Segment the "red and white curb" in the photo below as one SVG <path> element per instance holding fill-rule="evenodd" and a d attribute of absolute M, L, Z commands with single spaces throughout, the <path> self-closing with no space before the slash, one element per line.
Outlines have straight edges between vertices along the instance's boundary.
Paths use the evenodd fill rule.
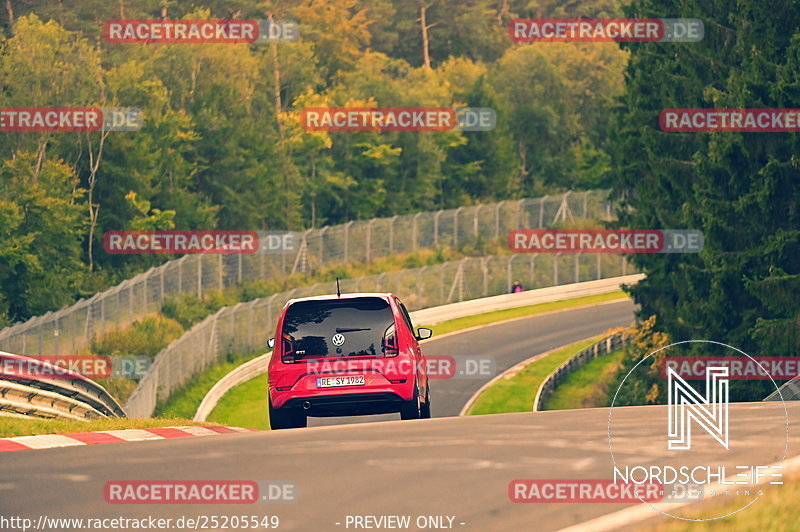
<path fill-rule="evenodd" d="M 23 436 L 10 438 L 0 438 L 0 452 L 88 445 L 180 438 L 258 431 L 254 429 L 222 426 L 181 426 L 153 428 L 114 430 L 99 432 L 87 432 L 56 435 L 52 434 L 48 435 Z"/>

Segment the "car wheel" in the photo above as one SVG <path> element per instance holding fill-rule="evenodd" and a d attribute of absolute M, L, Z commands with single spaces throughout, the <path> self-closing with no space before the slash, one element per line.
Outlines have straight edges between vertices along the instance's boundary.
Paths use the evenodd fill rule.
<path fill-rule="evenodd" d="M 269 415 L 269 423 L 272 430 L 296 428 L 302 428 L 307 426 L 307 417 L 304 411 L 297 409 L 279 409 L 273 408 L 270 400 L 268 405 Z"/>
<path fill-rule="evenodd" d="M 421 405 L 420 412 L 420 418 L 427 419 L 431 418 L 431 402 L 429 386 L 426 390 L 426 401 Z"/>
<path fill-rule="evenodd" d="M 400 412 L 402 420 L 419 419 L 421 414 L 421 405 L 416 383 L 414 386 L 414 394 L 411 400 L 404 402 L 401 408 Z"/>

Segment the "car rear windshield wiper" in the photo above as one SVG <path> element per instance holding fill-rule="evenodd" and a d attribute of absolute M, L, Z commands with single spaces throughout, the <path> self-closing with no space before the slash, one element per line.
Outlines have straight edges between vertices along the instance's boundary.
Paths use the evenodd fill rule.
<path fill-rule="evenodd" d="M 336 331 L 337 333 L 354 332 L 372 330 L 369 328 L 338 328 L 337 326 Z"/>

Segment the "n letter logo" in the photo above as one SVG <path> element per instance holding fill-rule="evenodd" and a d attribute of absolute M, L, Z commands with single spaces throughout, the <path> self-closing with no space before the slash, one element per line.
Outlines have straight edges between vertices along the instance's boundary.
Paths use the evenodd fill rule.
<path fill-rule="evenodd" d="M 668 387 L 668 450 L 691 450 L 691 426 L 693 420 L 724 447 L 729 449 L 728 430 L 729 382 L 729 367 L 706 367 L 706 382 L 705 397 L 701 395 L 687 384 L 688 383 L 671 368 L 667 367 Z"/>

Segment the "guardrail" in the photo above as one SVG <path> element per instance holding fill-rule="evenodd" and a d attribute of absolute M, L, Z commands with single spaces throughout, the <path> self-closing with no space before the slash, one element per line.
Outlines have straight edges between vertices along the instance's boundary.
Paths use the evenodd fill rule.
<path fill-rule="evenodd" d="M 609 336 L 589 346 L 578 353 L 562 364 L 555 370 L 543 381 L 538 390 L 534 401 L 533 412 L 541 411 L 546 400 L 550 397 L 566 375 L 590 361 L 602 355 L 607 354 L 621 347 L 627 343 L 624 331 Z"/>
<path fill-rule="evenodd" d="M 795 379 L 788 381 L 783 384 L 775 391 L 763 399 L 763 401 L 794 400 L 798 400 L 800 397 L 800 379 L 796 378 Z"/>
<path fill-rule="evenodd" d="M 507 294 L 476 299 L 419 310 L 410 313 L 413 323 L 428 326 L 450 320 L 482 313 L 517 308 L 530 305 L 614 292 L 619 289 L 620 285 L 634 283 L 643 278 L 643 273 L 625 276 L 538 289 L 516 294 Z M 194 417 L 194 421 L 205 421 L 221 399 L 229 390 L 266 372 L 271 351 L 239 366 L 217 382 L 203 399 Z"/>
<path fill-rule="evenodd" d="M 87 420 L 106 417 L 126 417 L 125 412 L 116 400 L 99 384 L 79 374 L 30 357 L 0 352 L 0 411 L 0 415 L 27 416 L 33 417 Z M 28 368 L 20 372 L 7 371 L 15 367 Z M 52 379 L 42 375 L 53 375 Z"/>

